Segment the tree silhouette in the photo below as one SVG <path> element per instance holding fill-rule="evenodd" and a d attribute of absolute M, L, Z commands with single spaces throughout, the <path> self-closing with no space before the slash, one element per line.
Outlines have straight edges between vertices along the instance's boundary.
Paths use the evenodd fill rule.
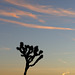
<path fill-rule="evenodd" d="M 15 48 L 21 52 L 21 56 L 25 58 L 26 62 L 26 65 L 24 75 L 26 75 L 27 71 L 29 68 L 30 67 L 34 66 L 39 60 L 43 58 L 43 54 L 42 56 L 43 51 L 38 49 L 38 46 L 33 47 L 33 46 L 26 45 L 25 46 L 23 42 L 20 42 L 20 47 Z M 36 56 L 39 56 L 33 64 L 31 64 L 31 63 Z"/>

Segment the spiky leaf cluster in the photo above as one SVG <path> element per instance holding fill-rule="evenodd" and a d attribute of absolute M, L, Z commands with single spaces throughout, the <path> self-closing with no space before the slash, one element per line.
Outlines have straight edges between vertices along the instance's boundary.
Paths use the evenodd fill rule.
<path fill-rule="evenodd" d="M 43 51 L 38 49 L 38 46 L 34 46 L 34 47 L 31 45 L 32 46 L 26 45 L 25 46 L 23 42 L 20 42 L 20 47 L 17 47 L 17 51 L 18 49 L 21 53 L 21 56 L 24 57 L 25 57 L 26 61 L 26 63 L 30 64 L 36 56 L 39 56 L 35 62 L 31 65 L 29 65 L 29 67 L 32 66 L 31 67 L 35 65 L 42 57 L 43 59 L 43 54 L 42 56 Z"/>

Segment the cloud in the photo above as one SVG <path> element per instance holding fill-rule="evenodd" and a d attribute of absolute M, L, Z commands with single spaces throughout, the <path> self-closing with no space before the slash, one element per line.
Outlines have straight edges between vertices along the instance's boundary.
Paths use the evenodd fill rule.
<path fill-rule="evenodd" d="M 75 54 L 75 52 L 66 52 L 62 54 L 66 55 L 71 55 Z"/>
<path fill-rule="evenodd" d="M 69 72 L 66 72 L 62 73 L 62 75 L 66 75 L 71 73 Z"/>
<path fill-rule="evenodd" d="M 73 41 L 75 41 L 75 38 L 72 38 Z"/>
<path fill-rule="evenodd" d="M 37 19 L 39 20 L 39 22 L 45 23 L 45 21 L 41 19 Z"/>
<path fill-rule="evenodd" d="M 58 16 L 62 16 L 75 17 L 75 11 L 73 11 L 69 9 L 56 8 L 56 9 L 51 6 L 47 5 L 40 5 L 36 4 L 38 5 L 33 5 L 26 2 L 27 1 L 20 0 L 22 1 L 18 0 L 5 0 L 5 1 L 18 6 L 26 8 L 33 11 L 41 13 L 54 15 Z"/>
<path fill-rule="evenodd" d="M 75 55 L 75 52 L 70 51 L 72 52 L 67 51 L 69 52 L 63 52 L 61 53 L 62 52 L 55 53 L 51 53 L 54 55 Z M 64 62 L 62 59 L 58 59 L 58 61 L 63 62 Z M 67 62 L 65 60 L 66 64 Z"/>
<path fill-rule="evenodd" d="M 51 29 L 64 30 L 75 30 L 75 29 L 69 28 L 56 27 L 48 26 L 43 26 L 34 24 L 30 24 L 19 22 L 11 20 L 4 19 L 0 18 L 0 22 L 1 21 L 12 23 L 17 24 L 21 26 L 32 28 L 45 29 Z"/>
<path fill-rule="evenodd" d="M 67 63 L 67 62 L 61 59 L 59 59 L 59 61 L 65 64 Z"/>
<path fill-rule="evenodd" d="M 45 21 L 41 19 L 38 18 L 38 16 L 29 12 L 19 10 L 12 8 L 10 9 L 4 10 L 0 9 L 0 15 L 11 17 L 20 18 L 22 16 L 26 16 L 36 19 L 40 22 L 45 23 Z"/>
<path fill-rule="evenodd" d="M 37 15 L 33 14 L 29 12 L 18 10 L 17 9 L 15 13 L 17 14 L 15 15 L 22 16 L 28 16 L 32 18 L 37 19 L 38 18 Z"/>
<path fill-rule="evenodd" d="M 0 50 L 10 50 L 10 48 L 2 47 L 4 48 L 0 48 Z"/>
<path fill-rule="evenodd" d="M 20 16 L 27 16 L 31 17 L 35 19 L 37 19 L 37 16 L 29 12 L 27 12 L 15 9 L 8 9 L 11 11 L 1 10 L 0 11 L 0 15 L 7 16 L 15 17 L 16 18 L 20 18 Z"/>
<path fill-rule="evenodd" d="M 18 18 L 20 17 L 15 14 L 17 13 L 9 12 L 8 12 L 4 10 L 0 10 L 0 15 L 13 17 Z"/>
<path fill-rule="evenodd" d="M 63 9 L 60 9 L 61 11 L 62 12 L 69 15 L 75 15 L 75 11 L 71 11 Z"/>

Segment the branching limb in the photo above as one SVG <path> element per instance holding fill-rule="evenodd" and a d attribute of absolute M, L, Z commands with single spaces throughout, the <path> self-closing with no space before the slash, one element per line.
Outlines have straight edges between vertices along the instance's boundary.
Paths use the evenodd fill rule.
<path fill-rule="evenodd" d="M 26 65 L 24 75 L 26 75 L 27 71 L 29 68 L 30 67 L 34 66 L 39 60 L 43 58 L 43 54 L 42 56 L 43 51 L 38 49 L 38 46 L 33 47 L 33 46 L 26 45 L 25 46 L 23 42 L 20 42 L 20 46 L 15 49 L 19 50 L 21 52 L 21 56 L 24 57 L 25 57 L 26 63 Z M 32 64 L 30 66 L 30 64 L 34 59 L 36 57 L 39 56 L 36 61 Z"/>
<path fill-rule="evenodd" d="M 28 65 L 31 67 L 35 65 L 39 60 L 43 58 L 43 55 L 41 55 L 32 65 Z"/>

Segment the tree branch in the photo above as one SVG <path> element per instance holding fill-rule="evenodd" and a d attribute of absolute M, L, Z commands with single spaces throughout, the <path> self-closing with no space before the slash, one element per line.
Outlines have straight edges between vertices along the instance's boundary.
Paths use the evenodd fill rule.
<path fill-rule="evenodd" d="M 41 56 L 33 63 L 35 64 L 29 65 L 31 67 L 35 65 L 39 60 L 43 58 L 43 55 L 39 55 Z"/>

